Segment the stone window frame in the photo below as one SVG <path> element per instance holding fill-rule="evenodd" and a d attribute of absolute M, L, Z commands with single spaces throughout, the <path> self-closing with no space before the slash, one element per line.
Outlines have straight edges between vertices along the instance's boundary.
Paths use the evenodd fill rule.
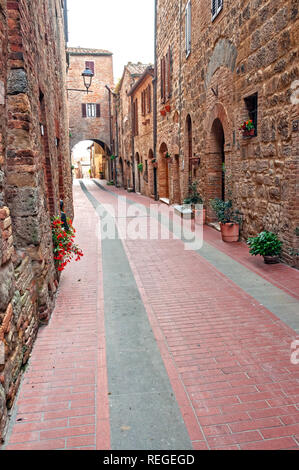
<path fill-rule="evenodd" d="M 212 23 L 223 9 L 223 0 L 211 0 L 211 17 Z"/>
<path fill-rule="evenodd" d="M 191 53 L 191 33 L 192 21 L 191 4 L 191 0 L 188 0 L 185 10 L 185 48 L 186 58 L 188 58 Z"/>

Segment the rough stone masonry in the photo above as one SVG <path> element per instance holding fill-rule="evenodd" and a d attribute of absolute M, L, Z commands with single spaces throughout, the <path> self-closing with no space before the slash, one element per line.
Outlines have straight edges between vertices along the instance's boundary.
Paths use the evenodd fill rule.
<path fill-rule="evenodd" d="M 20 382 L 22 370 L 28 359 L 35 339 L 40 321 L 47 321 L 53 308 L 54 296 L 59 281 L 54 267 L 50 217 L 59 213 L 59 199 L 64 199 L 67 214 L 72 217 L 73 213 L 66 91 L 66 72 L 63 3 L 59 0 L 18 0 L 12 1 L 0 0 L 0 354 L 0 365 L 0 442 L 5 434 L 9 409 L 12 405 Z"/>

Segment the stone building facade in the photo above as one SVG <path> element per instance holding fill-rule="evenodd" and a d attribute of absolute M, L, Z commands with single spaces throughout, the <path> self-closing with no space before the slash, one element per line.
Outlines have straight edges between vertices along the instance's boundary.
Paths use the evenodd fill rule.
<path fill-rule="evenodd" d="M 128 92 L 128 97 L 131 98 L 132 117 L 131 122 L 131 128 L 134 157 L 135 173 L 135 190 L 140 193 L 153 198 L 155 194 L 155 184 L 156 170 L 153 164 L 153 84 L 154 70 L 152 66 L 149 66 Z"/>
<path fill-rule="evenodd" d="M 70 120 L 70 144 L 72 149 L 79 141 L 92 140 L 96 142 L 104 148 L 106 155 L 111 155 L 112 141 L 112 126 L 110 125 L 112 113 L 112 104 L 109 91 L 106 87 L 113 88 L 113 57 L 111 52 L 104 50 L 97 49 L 75 48 L 68 47 L 67 51 L 68 61 L 67 86 L 68 90 L 68 104 Z M 82 72 L 88 67 L 93 71 L 94 75 L 91 86 L 87 95 L 84 86 Z"/>
<path fill-rule="evenodd" d="M 131 89 L 149 66 L 149 64 L 143 64 L 139 63 L 135 64 L 129 62 L 124 68 L 123 74 L 121 80 L 115 88 L 113 103 L 113 127 L 114 154 L 118 157 L 116 162 L 117 168 L 117 184 L 123 186 L 127 189 L 131 189 L 135 188 L 138 176 L 135 171 L 135 156 L 133 153 L 132 116 L 131 97 L 128 95 Z"/>
<path fill-rule="evenodd" d="M 1 0 L 0 5 L 0 441 L 4 435 L 7 423 L 8 410 L 12 405 L 20 381 L 22 369 L 30 354 L 40 321 L 47 321 L 52 311 L 58 280 L 54 265 L 50 217 L 60 213 L 59 200 L 64 199 L 67 215 L 73 216 L 71 172 L 66 97 L 66 71 L 64 25 L 64 3 L 59 0 L 16 0 L 12 2 Z"/>
<path fill-rule="evenodd" d="M 299 160 L 299 109 L 298 89 L 299 71 L 298 60 L 299 26 L 298 2 L 294 0 L 278 0 L 274 2 L 263 0 L 220 0 L 208 2 L 201 0 L 157 0 L 157 20 L 156 41 L 157 63 L 157 144 L 159 196 L 168 197 L 170 203 L 181 202 L 187 194 L 189 182 L 196 179 L 208 210 L 208 221 L 213 221 L 213 214 L 209 207 L 209 200 L 214 197 L 231 198 L 242 215 L 242 237 L 246 239 L 264 229 L 275 231 L 284 242 L 283 254 L 284 260 L 293 265 L 299 262 L 291 253 L 298 250 L 298 236 L 294 233 L 299 224 Z M 243 121 L 251 118 L 255 125 L 255 136 L 244 139 L 239 129 Z"/>

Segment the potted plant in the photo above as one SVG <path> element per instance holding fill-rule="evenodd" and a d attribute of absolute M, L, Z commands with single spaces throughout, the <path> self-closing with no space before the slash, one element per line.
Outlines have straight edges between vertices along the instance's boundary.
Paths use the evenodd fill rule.
<path fill-rule="evenodd" d="M 116 156 L 115 155 L 111 155 L 110 159 L 112 160 L 112 161 L 116 159 Z"/>
<path fill-rule="evenodd" d="M 254 256 L 259 255 L 264 256 L 264 262 L 267 264 L 275 264 L 279 262 L 279 257 L 281 253 L 283 243 L 279 239 L 277 235 L 272 232 L 266 231 L 262 231 L 258 236 L 254 237 L 250 237 L 247 242 L 250 247 L 249 253 Z"/>
<path fill-rule="evenodd" d="M 165 105 L 165 108 L 166 112 L 170 112 L 171 110 L 171 106 L 169 105 Z"/>
<path fill-rule="evenodd" d="M 220 224 L 221 233 L 223 241 L 228 242 L 234 242 L 239 240 L 240 221 L 241 221 L 238 211 L 234 211 L 231 200 L 226 201 L 216 198 L 212 200 L 211 199 L 210 204 L 216 215 L 217 219 Z"/>
<path fill-rule="evenodd" d="M 142 172 L 143 170 L 143 163 L 139 163 L 137 166 L 139 172 Z"/>
<path fill-rule="evenodd" d="M 153 167 L 153 168 L 157 168 L 158 164 L 157 160 L 158 159 L 154 158 L 152 160 L 151 158 L 151 163 Z"/>
<path fill-rule="evenodd" d="M 164 109 L 163 108 L 160 112 L 162 116 L 166 116 L 166 110 Z"/>
<path fill-rule="evenodd" d="M 255 135 L 255 129 L 252 120 L 246 120 L 248 121 L 244 121 L 242 125 L 241 125 L 239 129 L 242 133 L 243 137 L 250 137 Z"/>
<path fill-rule="evenodd" d="M 189 195 L 188 197 L 184 199 L 184 204 L 192 205 L 191 206 L 193 213 L 194 218 L 196 213 L 196 208 L 195 206 L 199 204 L 203 204 L 203 200 L 200 194 L 197 189 L 198 185 L 198 181 L 195 181 L 190 184 L 189 185 Z M 203 209 L 203 224 L 205 224 L 205 219 L 206 213 L 205 209 Z"/>
<path fill-rule="evenodd" d="M 170 158 L 171 156 L 167 151 L 165 154 L 165 158 Z"/>

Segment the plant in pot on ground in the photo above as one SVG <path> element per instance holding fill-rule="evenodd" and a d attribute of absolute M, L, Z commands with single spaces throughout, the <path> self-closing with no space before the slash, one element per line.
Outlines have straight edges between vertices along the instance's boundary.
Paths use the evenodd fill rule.
<path fill-rule="evenodd" d="M 249 253 L 254 256 L 259 255 L 264 256 L 264 262 L 267 264 L 274 264 L 279 262 L 279 257 L 281 253 L 282 247 L 282 241 L 280 241 L 278 237 L 275 233 L 267 231 L 262 231 L 258 236 L 254 237 L 250 237 L 247 242 L 250 248 Z"/>
<path fill-rule="evenodd" d="M 139 172 L 142 172 L 143 170 L 143 163 L 139 163 L 137 166 Z"/>
<path fill-rule="evenodd" d="M 191 208 L 195 217 L 196 210 L 195 206 L 201 204 L 203 205 L 203 199 L 198 191 L 198 181 L 195 181 L 190 184 L 189 185 L 189 195 L 188 197 L 184 199 L 184 204 L 189 205 L 191 205 Z M 203 209 L 203 225 L 205 222 L 205 209 Z"/>
<path fill-rule="evenodd" d="M 239 235 L 241 219 L 240 215 L 238 211 L 233 209 L 232 200 L 224 201 L 219 198 L 215 198 L 210 201 L 210 204 L 216 215 L 217 219 L 220 224 L 221 233 L 223 241 L 228 242 L 239 241 Z"/>

